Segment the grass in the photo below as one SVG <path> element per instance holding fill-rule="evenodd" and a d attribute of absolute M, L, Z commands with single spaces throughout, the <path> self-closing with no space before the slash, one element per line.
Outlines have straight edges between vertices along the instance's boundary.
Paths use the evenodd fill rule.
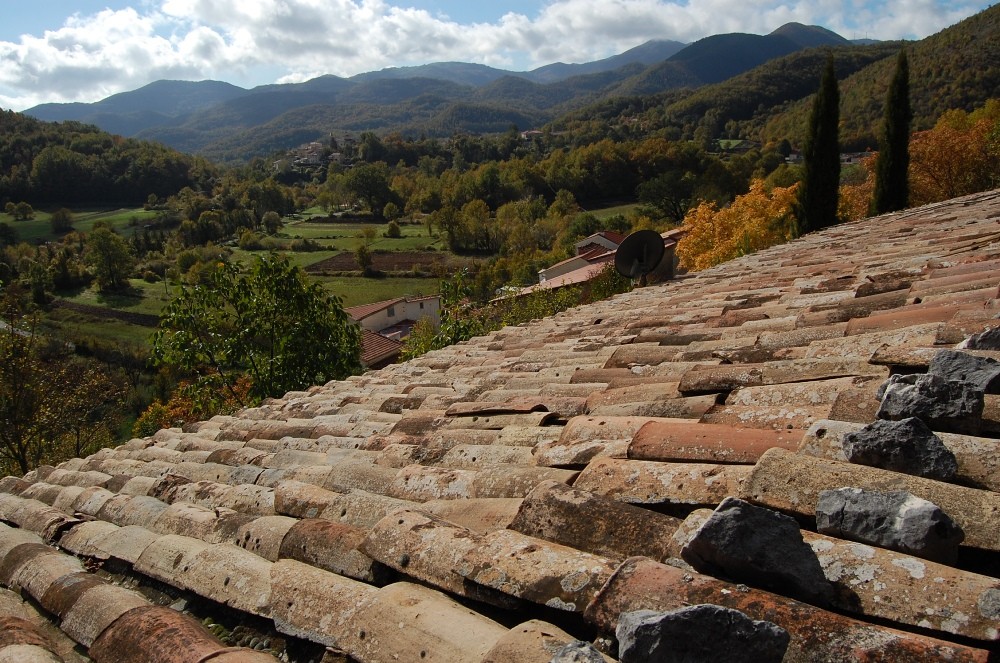
<path fill-rule="evenodd" d="M 375 235 L 372 245 L 372 250 L 398 250 L 402 251 L 435 249 L 442 250 L 446 247 L 443 238 L 430 236 L 425 226 L 417 224 L 400 224 L 402 237 L 394 239 L 387 238 L 383 236 L 388 224 L 369 224 L 353 222 L 314 222 L 307 220 L 294 220 L 286 223 L 280 237 L 284 239 L 294 239 L 299 238 L 312 240 L 327 248 L 350 251 L 356 250 L 363 242 L 362 232 L 366 229 L 375 229 Z"/>
<path fill-rule="evenodd" d="M 108 222 L 115 230 L 125 235 L 129 235 L 142 228 L 145 223 L 155 218 L 157 213 L 139 208 L 121 208 L 113 210 L 85 210 L 73 212 L 73 229 L 88 233 L 98 221 Z M 51 211 L 35 209 L 34 218 L 23 221 L 15 221 L 8 215 L 0 213 L 0 221 L 7 223 L 17 231 L 19 241 L 35 244 L 56 239 L 51 227 Z"/>
<path fill-rule="evenodd" d="M 153 328 L 104 318 L 66 309 L 55 308 L 45 314 L 42 325 L 46 330 L 59 337 L 71 339 L 96 338 L 104 341 L 131 345 L 148 346 L 154 330 Z"/>
<path fill-rule="evenodd" d="M 62 298 L 72 302 L 85 305 L 96 306 L 122 311 L 154 315 L 158 316 L 163 308 L 176 292 L 176 286 L 169 286 L 165 287 L 163 282 L 149 283 L 140 279 L 130 279 L 130 290 L 124 293 L 116 293 L 108 294 L 98 292 L 94 287 L 83 289 L 69 296 L 63 295 Z"/>
<path fill-rule="evenodd" d="M 637 203 L 628 203 L 630 204 L 618 205 L 600 209 L 588 210 L 599 219 L 606 219 L 618 215 L 628 216 L 632 212 L 642 206 Z"/>
<path fill-rule="evenodd" d="M 348 307 L 392 299 L 404 296 L 428 295 L 439 292 L 439 280 L 434 278 L 389 277 L 383 278 L 341 277 L 319 277 L 315 279 L 332 293 L 340 297 L 344 306 Z"/>

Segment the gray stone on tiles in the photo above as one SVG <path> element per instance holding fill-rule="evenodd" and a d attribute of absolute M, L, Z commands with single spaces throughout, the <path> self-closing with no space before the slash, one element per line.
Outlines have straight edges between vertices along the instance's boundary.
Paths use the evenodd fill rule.
<path fill-rule="evenodd" d="M 816 506 L 817 530 L 821 533 L 869 544 L 952 565 L 957 561 L 959 546 L 964 539 L 964 532 L 941 508 L 929 501 L 917 497 L 905 491 L 878 492 L 855 487 L 821 491 Z"/>
<path fill-rule="evenodd" d="M 706 522 L 694 533 L 681 550 L 681 557 L 698 571 L 774 591 L 820 606 L 828 606 L 833 598 L 833 589 L 823 572 L 815 553 L 804 541 L 796 521 L 789 516 L 730 497 L 725 499 Z"/>
<path fill-rule="evenodd" d="M 600 652 L 592 644 L 578 640 L 563 645 L 553 656 L 549 663 L 605 663 L 605 659 Z"/>
<path fill-rule="evenodd" d="M 726 661 L 730 663 L 780 663 L 790 643 L 790 635 L 786 630 L 770 622 L 752 619 L 740 611 L 715 605 L 700 604 L 665 612 L 642 610 L 623 613 L 616 629 L 621 663 L 687 663 L 713 661 Z"/>
<path fill-rule="evenodd" d="M 871 466 L 942 481 L 954 480 L 958 467 L 956 457 L 920 418 L 909 417 L 898 421 L 882 420 L 876 421 L 857 431 L 848 432 L 843 439 L 843 449 L 848 462 Z"/>
<path fill-rule="evenodd" d="M 1000 327 L 995 327 L 970 336 L 958 345 L 958 349 L 981 350 L 1000 350 Z"/>
<path fill-rule="evenodd" d="M 935 430 L 971 434 L 977 434 L 982 426 L 981 418 L 984 407 L 984 394 L 971 383 L 948 380 L 931 373 L 922 375 L 893 376 L 878 390 L 881 401 L 877 414 L 879 419 L 898 420 L 917 416 Z"/>
<path fill-rule="evenodd" d="M 977 389 L 990 394 L 1000 393 L 1000 362 L 990 358 L 977 356 L 953 350 L 940 350 L 931 360 L 928 367 L 928 372 L 942 377 L 951 381 L 960 381 L 972 383 Z"/>

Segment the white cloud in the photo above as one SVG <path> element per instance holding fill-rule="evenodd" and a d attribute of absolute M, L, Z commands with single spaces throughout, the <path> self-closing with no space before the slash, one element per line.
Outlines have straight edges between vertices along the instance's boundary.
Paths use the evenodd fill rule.
<path fill-rule="evenodd" d="M 141 3 L 142 9 L 105 10 L 93 15 L 69 17 L 62 26 L 38 36 L 22 36 L 18 42 L 0 41 L 0 106 L 22 108 L 44 101 L 95 100 L 163 78 L 220 79 L 243 85 L 302 80 L 324 73 L 346 76 L 387 67 L 450 60 L 476 62 L 514 69 L 527 69 L 556 61 L 585 62 L 618 53 L 651 39 L 695 40 L 709 34 L 738 31 L 764 34 L 789 21 L 823 25 L 848 37 L 882 38 L 921 37 L 937 31 L 986 6 L 989 0 L 848 0 L 552 0 L 532 18 L 511 11 L 493 23 L 460 24 L 445 17 L 383 0 L 161 0 Z"/>

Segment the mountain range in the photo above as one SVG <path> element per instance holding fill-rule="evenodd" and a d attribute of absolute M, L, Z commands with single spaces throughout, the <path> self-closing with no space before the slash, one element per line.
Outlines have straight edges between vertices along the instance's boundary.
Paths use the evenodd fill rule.
<path fill-rule="evenodd" d="M 901 44 L 857 44 L 822 27 L 790 23 L 765 36 L 737 33 L 711 36 L 689 44 L 663 40 L 649 42 L 618 55 L 586 64 L 552 64 L 527 72 L 512 72 L 477 64 L 450 62 L 385 69 L 345 78 L 328 75 L 300 83 L 264 85 L 247 90 L 221 81 L 160 81 L 92 103 L 42 104 L 24 113 L 46 121 L 75 120 L 92 124 L 112 133 L 158 141 L 182 151 L 199 154 L 224 162 L 244 161 L 338 133 L 372 130 L 383 134 L 394 130 L 407 135 L 449 136 L 459 132 L 483 133 L 502 132 L 515 125 L 520 129 L 538 128 L 571 112 L 580 113 L 615 99 L 672 94 L 671 102 L 678 103 L 705 90 L 718 89 L 780 63 L 795 75 L 795 58 L 832 52 L 837 57 L 839 75 L 849 76 L 896 53 Z M 816 89 L 811 75 L 806 86 L 778 92 L 770 105 L 793 103 Z M 754 97 L 755 89 L 728 93 Z M 995 7 L 982 13 L 997 16 L 1000 9 Z"/>

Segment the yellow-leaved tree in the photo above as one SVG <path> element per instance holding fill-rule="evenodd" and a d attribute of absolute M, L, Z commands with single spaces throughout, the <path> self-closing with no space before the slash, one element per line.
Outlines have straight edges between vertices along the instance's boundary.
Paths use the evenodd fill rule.
<path fill-rule="evenodd" d="M 911 205 L 919 205 L 948 199 L 993 188 L 1000 185 L 1000 100 L 993 99 L 971 113 L 960 110 L 948 111 L 941 116 L 933 129 L 912 134 L 910 144 L 910 173 Z"/>
<path fill-rule="evenodd" d="M 792 210 L 795 200 L 796 185 L 768 190 L 762 180 L 756 179 L 751 182 L 749 193 L 737 197 L 731 204 L 721 209 L 713 202 L 703 202 L 687 212 L 683 225 L 687 232 L 676 247 L 682 269 L 698 271 L 755 251 L 788 241 L 797 234 Z"/>
<path fill-rule="evenodd" d="M 841 184 L 838 202 L 838 217 L 843 221 L 853 221 L 868 217 L 875 186 L 875 168 L 877 152 L 863 159 L 854 176 Z"/>

